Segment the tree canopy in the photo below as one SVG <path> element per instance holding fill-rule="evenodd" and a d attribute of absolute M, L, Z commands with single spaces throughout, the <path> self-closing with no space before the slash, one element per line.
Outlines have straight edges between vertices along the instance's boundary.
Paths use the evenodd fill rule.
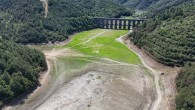
<path fill-rule="evenodd" d="M 41 71 L 45 71 L 47 68 L 47 67 L 43 53 L 33 49 L 29 49 L 28 47 L 16 44 L 10 41 L 0 39 L 0 105 L 1 105 L 10 100 L 22 94 L 37 84 L 38 84 L 38 80 L 39 74 Z"/>
<path fill-rule="evenodd" d="M 177 77 L 176 83 L 177 87 L 178 93 L 176 100 L 176 105 L 177 105 L 176 109 L 179 110 L 194 110 L 195 108 L 195 94 L 194 96 L 195 92 L 195 64 L 188 63 L 188 65 L 187 63 L 183 69 L 182 69 Z"/>
<path fill-rule="evenodd" d="M 153 18 L 148 18 L 146 22 L 134 29 L 134 31 L 130 36 L 131 41 L 133 42 L 141 48 L 148 51 L 152 57 L 161 63 L 171 66 L 177 65 L 178 66 L 183 66 L 185 62 L 194 62 L 195 60 L 195 48 L 194 44 L 195 40 L 195 33 L 194 29 L 195 25 L 195 14 L 194 16 L 195 7 L 191 4 L 179 7 L 174 7 L 167 10 L 161 12 L 161 14 L 156 14 L 158 15 L 153 16 Z"/>
<path fill-rule="evenodd" d="M 171 66 L 181 66 L 183 67 L 181 71 L 177 77 L 176 82 L 178 93 L 176 100 L 176 110 L 195 110 L 195 64 L 193 63 L 195 60 L 195 18 L 194 11 L 195 13 L 195 6 L 191 3 L 187 4 L 183 4 L 179 6 L 169 8 L 165 10 L 161 10 L 159 14 L 156 13 L 152 15 L 152 17 L 147 19 L 143 24 L 139 25 L 134 29 L 133 33 L 130 34 L 129 39 L 136 45 L 140 48 L 144 49 L 150 56 L 159 62 Z"/>

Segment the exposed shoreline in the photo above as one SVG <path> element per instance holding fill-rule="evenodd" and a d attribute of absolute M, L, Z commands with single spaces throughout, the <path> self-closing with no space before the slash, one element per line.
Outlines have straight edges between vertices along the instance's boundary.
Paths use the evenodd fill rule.
<path fill-rule="evenodd" d="M 153 108 L 152 110 L 174 110 L 175 108 L 175 97 L 177 92 L 176 88 L 175 81 L 177 74 L 180 69 L 179 67 L 170 67 L 159 63 L 153 59 L 148 55 L 146 54 L 144 50 L 140 49 L 131 42 L 130 41 L 128 38 L 128 36 L 123 36 L 120 41 L 123 41 L 128 48 L 129 48 L 137 54 L 143 62 L 142 62 L 145 66 L 149 67 L 149 70 L 154 70 L 152 71 L 158 73 L 153 75 L 156 76 L 159 81 L 159 87 L 157 87 L 160 96 L 159 97 L 154 103 Z M 164 75 L 159 75 L 162 73 L 164 73 Z M 156 79 L 155 83 L 157 81 Z"/>

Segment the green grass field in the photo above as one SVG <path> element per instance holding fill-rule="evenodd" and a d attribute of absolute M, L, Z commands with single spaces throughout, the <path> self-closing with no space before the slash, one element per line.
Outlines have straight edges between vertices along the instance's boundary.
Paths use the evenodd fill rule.
<path fill-rule="evenodd" d="M 128 63 L 133 64 L 140 64 L 141 62 L 138 56 L 130 50 L 124 45 L 117 41 L 116 39 L 123 35 L 127 34 L 129 32 L 126 30 L 113 30 L 99 29 L 95 29 L 97 30 L 86 31 L 76 35 L 73 37 L 72 41 L 65 46 L 61 46 L 60 48 L 70 48 L 80 52 L 84 54 L 96 57 L 107 58 L 114 60 Z M 95 36 L 97 37 L 94 37 Z"/>

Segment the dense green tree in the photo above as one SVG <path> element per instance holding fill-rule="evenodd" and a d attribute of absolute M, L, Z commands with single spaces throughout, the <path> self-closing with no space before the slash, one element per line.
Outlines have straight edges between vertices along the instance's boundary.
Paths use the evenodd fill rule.
<path fill-rule="evenodd" d="M 187 4 L 175 7 L 172 7 L 165 10 L 160 10 L 160 14 L 154 13 L 151 18 L 149 18 L 142 24 L 136 27 L 129 37 L 132 42 L 140 48 L 144 49 L 148 52 L 150 56 L 159 62 L 171 66 L 184 66 L 177 77 L 176 82 L 178 93 L 176 100 L 176 110 L 195 110 L 195 64 L 187 63 L 188 62 L 194 62 L 195 60 L 195 18 L 194 11 L 195 13 L 195 5 L 191 4 Z M 180 1 L 178 0 L 178 4 Z"/>
<path fill-rule="evenodd" d="M 36 50 L 32 49 L 30 49 L 27 47 L 13 43 L 13 42 L 1 39 L 0 40 L 0 101 L 1 105 L 0 106 L 6 102 L 22 94 L 37 84 L 38 84 L 38 80 L 39 74 L 41 71 L 45 71 L 47 68 L 44 55 L 40 52 Z"/>
<path fill-rule="evenodd" d="M 151 18 L 147 19 L 147 21 L 136 28 L 135 28 L 133 33 L 130 36 L 130 40 L 139 47 L 143 49 L 148 51 L 153 57 L 155 59 L 161 63 L 171 66 L 183 66 L 185 62 L 189 62 L 187 61 L 194 62 L 195 60 L 195 49 L 194 45 L 195 37 L 194 38 L 195 33 L 194 29 L 195 21 L 195 15 L 193 14 L 195 10 L 195 8 L 193 5 L 189 4 L 189 5 L 182 6 L 168 9 L 169 10 L 162 11 L 163 14 L 157 14 Z"/>
<path fill-rule="evenodd" d="M 187 2 L 194 3 L 194 1 L 192 0 L 108 0 L 110 1 L 114 1 L 116 3 L 122 4 L 124 6 L 129 7 L 135 9 L 142 10 L 146 10 L 150 12 L 148 13 L 147 14 L 153 13 L 157 13 L 162 10 L 163 10 L 176 6 L 183 4 Z"/>
<path fill-rule="evenodd" d="M 177 77 L 176 83 L 177 85 L 178 94 L 176 100 L 176 105 L 177 105 L 176 109 L 179 110 L 194 110 L 195 108 L 195 64 L 193 64 L 189 63 L 188 65 L 184 65 L 186 66 L 182 69 Z"/>

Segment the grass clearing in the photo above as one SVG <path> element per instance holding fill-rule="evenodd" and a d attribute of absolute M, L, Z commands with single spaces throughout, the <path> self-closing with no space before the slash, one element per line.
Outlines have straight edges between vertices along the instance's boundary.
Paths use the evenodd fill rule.
<path fill-rule="evenodd" d="M 68 45 L 70 47 L 75 45 L 86 41 L 92 37 L 93 36 L 95 36 L 104 31 L 106 30 L 100 29 L 95 29 L 97 30 L 85 31 L 80 33 L 74 36 L 72 40 Z"/>
<path fill-rule="evenodd" d="M 84 54 L 96 57 L 104 58 L 108 58 L 114 60 L 128 63 L 133 64 L 140 64 L 141 62 L 138 56 L 130 50 L 124 45 L 117 41 L 116 38 L 120 38 L 119 37 L 128 33 L 128 30 L 114 30 L 98 29 L 94 29 L 96 30 L 87 31 L 80 33 L 73 37 L 72 41 L 65 46 L 58 46 L 58 48 L 70 48 L 80 52 Z M 97 37 L 94 37 L 95 36 Z"/>

